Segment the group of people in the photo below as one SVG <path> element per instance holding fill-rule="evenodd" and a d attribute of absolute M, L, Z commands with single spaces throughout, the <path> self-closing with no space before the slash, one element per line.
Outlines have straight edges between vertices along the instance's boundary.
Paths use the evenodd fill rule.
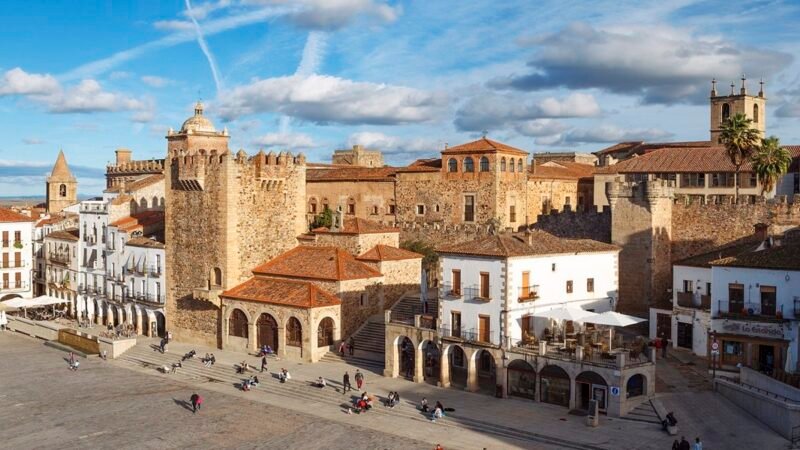
<path fill-rule="evenodd" d="M 80 363 L 79 362 L 76 358 L 74 352 L 69 352 L 69 369 L 76 372 L 79 367 Z"/>
<path fill-rule="evenodd" d="M 360 413 L 365 412 L 371 409 L 373 404 L 373 398 L 369 396 L 365 390 L 360 397 L 353 402 L 353 407 L 347 410 L 348 414 L 349 414 L 353 411 L 360 414 Z"/>
<path fill-rule="evenodd" d="M 287 369 L 283 368 L 281 368 L 281 370 L 278 375 L 279 380 L 281 383 L 285 383 L 286 381 L 291 379 L 291 376 Z"/>
<path fill-rule="evenodd" d="M 387 399 L 385 405 L 386 407 L 393 408 L 400 402 L 400 396 L 398 392 L 390 391 L 387 397 Z"/>
<path fill-rule="evenodd" d="M 255 388 L 260 384 L 259 380 L 257 376 L 253 375 L 242 382 L 242 390 L 245 391 L 249 391 L 252 389 L 250 388 Z"/>
<path fill-rule="evenodd" d="M 702 450 L 703 446 L 701 441 L 699 437 L 696 437 L 694 444 L 690 444 L 683 435 L 680 441 L 676 440 L 674 441 L 672 446 L 672 450 Z"/>
<path fill-rule="evenodd" d="M 206 353 L 204 357 L 200 359 L 206 367 L 210 367 L 214 365 L 216 361 L 216 359 L 213 353 L 209 354 L 210 353 Z"/>
<path fill-rule="evenodd" d="M 348 352 L 350 356 L 354 356 L 354 338 L 351 336 L 349 340 L 346 343 L 343 339 L 339 346 L 339 352 L 342 357 L 345 356 L 345 352 Z"/>
<path fill-rule="evenodd" d="M 270 346 L 265 344 L 261 348 L 258 356 L 263 357 L 274 354 L 273 350 Z"/>
<path fill-rule="evenodd" d="M 343 395 L 351 390 L 352 390 L 352 386 L 350 382 L 350 376 L 347 370 L 343 376 L 342 387 L 342 393 Z M 354 376 L 358 390 L 361 390 L 364 383 L 364 376 L 358 368 Z"/>
<path fill-rule="evenodd" d="M 420 402 L 420 410 L 424 413 L 430 413 L 431 415 L 430 420 L 435 423 L 437 419 L 439 419 L 445 416 L 445 409 L 443 405 L 440 401 L 437 401 L 433 409 L 431 409 L 426 398 L 424 396 Z"/>

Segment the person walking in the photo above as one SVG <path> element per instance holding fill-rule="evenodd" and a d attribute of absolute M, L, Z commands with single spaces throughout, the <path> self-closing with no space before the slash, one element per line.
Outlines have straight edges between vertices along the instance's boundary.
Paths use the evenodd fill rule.
<path fill-rule="evenodd" d="M 343 376 L 342 389 L 343 396 L 346 392 L 348 392 L 352 390 L 349 373 L 346 371 Z"/>
<path fill-rule="evenodd" d="M 702 450 L 703 448 L 703 447 L 702 443 L 699 437 L 698 438 L 697 436 L 694 444 L 692 450 Z"/>
<path fill-rule="evenodd" d="M 348 343 L 349 355 L 352 357 L 354 354 L 354 350 L 355 350 L 354 346 L 355 344 L 354 337 L 351 336 Z"/>
<path fill-rule="evenodd" d="M 364 377 L 362 373 L 361 373 L 359 369 L 358 368 L 354 376 L 354 377 L 356 381 L 358 391 L 359 390 L 361 390 L 364 381 Z"/>
<path fill-rule="evenodd" d="M 667 352 L 669 344 L 669 340 L 667 339 L 663 333 L 662 332 L 661 343 L 662 358 L 666 358 L 667 356 Z"/>
<path fill-rule="evenodd" d="M 259 370 L 263 373 L 267 368 L 267 360 L 266 356 L 262 356 L 261 365 L 261 369 Z"/>
<path fill-rule="evenodd" d="M 199 394 L 195 393 L 193 393 L 190 398 L 193 410 L 193 414 L 197 412 L 200 408 L 202 403 L 202 398 Z"/>
<path fill-rule="evenodd" d="M 344 340 L 342 340 L 339 346 L 339 352 L 341 357 L 344 357 L 345 355 L 346 343 Z"/>
<path fill-rule="evenodd" d="M 691 446 L 689 442 L 686 439 L 683 435 L 679 444 L 679 449 L 682 450 L 691 450 Z"/>

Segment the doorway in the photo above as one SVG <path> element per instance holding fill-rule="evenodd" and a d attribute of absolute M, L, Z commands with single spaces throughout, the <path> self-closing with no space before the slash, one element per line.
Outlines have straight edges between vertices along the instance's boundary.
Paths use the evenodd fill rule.
<path fill-rule="evenodd" d="M 576 383 L 577 393 L 576 404 L 579 409 L 588 410 L 590 401 L 594 400 L 597 402 L 599 411 L 604 412 L 607 410 L 607 404 L 608 386 L 604 378 L 595 372 L 588 371 L 580 374 L 576 378 Z"/>
<path fill-rule="evenodd" d="M 671 328 L 672 318 L 671 314 L 667 314 L 657 313 L 656 330 L 656 337 L 663 338 L 671 339 L 672 337 Z"/>
<path fill-rule="evenodd" d="M 775 355 L 774 346 L 768 345 L 758 345 L 758 370 L 764 373 L 769 374 L 773 373 L 775 359 Z"/>
<path fill-rule="evenodd" d="M 490 331 L 490 316 L 480 315 L 479 318 L 479 338 L 478 336 L 480 342 L 489 343 L 491 334 Z"/>
<path fill-rule="evenodd" d="M 693 349 L 693 327 L 692 323 L 677 322 L 677 345 L 682 348 Z"/>

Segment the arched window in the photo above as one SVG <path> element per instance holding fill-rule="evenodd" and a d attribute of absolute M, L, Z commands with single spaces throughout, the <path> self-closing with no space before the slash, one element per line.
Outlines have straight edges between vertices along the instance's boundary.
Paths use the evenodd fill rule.
<path fill-rule="evenodd" d="M 356 203 L 354 199 L 349 197 L 347 207 L 347 214 L 351 215 L 355 215 L 356 211 Z"/>
<path fill-rule="evenodd" d="M 483 172 L 488 172 L 489 170 L 489 162 L 488 158 L 484 156 L 480 158 L 480 171 Z"/>
<path fill-rule="evenodd" d="M 213 270 L 213 277 L 212 282 L 214 286 L 221 286 L 222 284 L 222 272 L 220 268 L 215 267 Z"/>
<path fill-rule="evenodd" d="M 721 111 L 721 117 L 723 122 L 727 120 L 729 118 L 730 114 L 730 105 L 727 103 L 723 103 Z"/>
<path fill-rule="evenodd" d="M 627 398 L 639 396 L 644 395 L 646 391 L 645 380 L 644 376 L 640 374 L 636 374 L 629 378 L 626 385 L 626 396 Z"/>
<path fill-rule="evenodd" d="M 506 160 L 504 156 L 503 158 L 501 158 L 500 166 L 500 170 L 501 172 L 505 172 L 506 170 Z"/>
<path fill-rule="evenodd" d="M 286 344 L 289 346 L 298 347 L 302 347 L 302 328 L 299 320 L 294 317 L 290 317 L 287 324 L 286 329 Z"/>
<path fill-rule="evenodd" d="M 758 105 L 753 105 L 753 121 L 754 123 L 758 123 L 759 121 L 759 110 Z"/>
<path fill-rule="evenodd" d="M 309 213 L 315 214 L 318 212 L 317 199 L 313 197 L 309 200 Z"/>
<path fill-rule="evenodd" d="M 231 314 L 229 318 L 229 335 L 232 336 L 244 338 L 248 338 L 248 322 L 247 318 L 245 314 L 242 310 L 238 309 L 234 309 Z"/>
<path fill-rule="evenodd" d="M 472 158 L 470 157 L 466 157 L 463 162 L 464 168 L 464 172 L 474 172 L 474 162 Z"/>
<path fill-rule="evenodd" d="M 454 158 L 450 158 L 448 161 L 448 172 L 456 172 L 458 171 L 457 164 L 457 160 Z"/>
<path fill-rule="evenodd" d="M 510 161 L 510 166 L 509 171 L 511 172 L 515 172 L 515 162 L 514 158 L 511 158 Z"/>
<path fill-rule="evenodd" d="M 62 197 L 66 197 L 67 195 L 67 189 L 65 184 L 61 184 L 59 187 L 59 195 Z"/>
<path fill-rule="evenodd" d="M 333 337 L 334 325 L 333 321 L 330 317 L 326 317 L 319 323 L 318 330 L 318 341 L 317 346 L 318 348 L 325 347 L 333 345 Z"/>
<path fill-rule="evenodd" d="M 376 205 L 375 204 L 372 208 L 372 215 L 378 215 L 379 213 L 379 207 Z"/>
<path fill-rule="evenodd" d="M 147 200 L 144 198 L 143 197 L 140 201 L 140 205 L 143 210 L 146 209 L 147 209 Z"/>
<path fill-rule="evenodd" d="M 519 159 L 517 163 L 517 171 L 521 173 L 523 172 L 523 164 L 524 164 L 522 159 Z"/>

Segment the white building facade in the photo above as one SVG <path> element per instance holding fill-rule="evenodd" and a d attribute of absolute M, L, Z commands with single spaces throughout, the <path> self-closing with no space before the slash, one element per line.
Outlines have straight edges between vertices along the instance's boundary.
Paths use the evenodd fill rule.
<path fill-rule="evenodd" d="M 10 210 L 0 208 L 0 301 L 15 298 L 31 298 L 33 294 L 32 281 L 34 268 L 33 259 L 33 222 L 31 218 Z"/>
<path fill-rule="evenodd" d="M 63 299 L 69 304 L 68 314 L 74 317 L 77 315 L 78 297 L 79 262 L 78 253 L 79 232 L 77 228 L 54 231 L 44 237 L 41 250 L 45 263 L 42 269 L 45 284 L 44 293 L 52 297 Z"/>

